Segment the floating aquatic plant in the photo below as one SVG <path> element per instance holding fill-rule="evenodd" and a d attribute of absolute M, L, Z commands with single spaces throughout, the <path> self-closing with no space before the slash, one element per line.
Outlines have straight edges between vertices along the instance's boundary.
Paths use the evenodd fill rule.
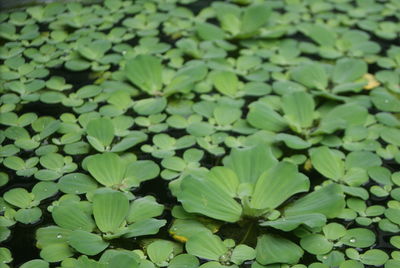
<path fill-rule="evenodd" d="M 107 0 L 93 3 L 75 2 L 41 4 L 0 11 L 0 242 L 0 267 L 38 267 L 122 267 L 219 268 L 228 267 L 359 268 L 372 266 L 388 268 L 400 267 L 399 247 L 400 216 L 400 149 L 399 91 L 400 50 L 398 45 L 400 5 L 397 0 L 262 1 L 234 0 L 229 1 L 163 0 L 140 1 Z"/>

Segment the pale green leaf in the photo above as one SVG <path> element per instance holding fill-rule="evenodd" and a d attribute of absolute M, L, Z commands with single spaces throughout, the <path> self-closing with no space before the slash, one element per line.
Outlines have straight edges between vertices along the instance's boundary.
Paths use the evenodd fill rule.
<path fill-rule="evenodd" d="M 93 197 L 93 213 L 95 221 L 99 229 L 103 232 L 108 233 L 108 232 L 112 233 L 118 230 L 127 216 L 129 208 L 129 202 L 127 196 L 121 192 L 105 188 L 96 191 Z"/>
<path fill-rule="evenodd" d="M 284 210 L 284 216 L 292 216 L 306 214 L 319 213 L 324 215 L 328 218 L 333 218 L 339 215 L 342 211 L 345 205 L 344 196 L 342 190 L 340 186 L 336 184 L 330 184 L 310 193 L 287 206 Z"/>
<path fill-rule="evenodd" d="M 302 84 L 307 87 L 322 90 L 326 90 L 328 85 L 328 76 L 324 68 L 321 64 L 317 63 L 309 63 L 307 64 L 303 64 L 293 69 L 291 73 L 291 77 L 296 81 Z"/>
<path fill-rule="evenodd" d="M 144 91 L 150 94 L 155 94 L 162 90 L 162 67 L 161 60 L 154 56 L 148 55 L 140 55 L 128 60 L 125 69 L 125 74 L 130 81 Z"/>
<path fill-rule="evenodd" d="M 297 168 L 294 164 L 286 162 L 282 162 L 263 173 L 258 180 L 255 186 L 255 189 L 250 204 L 252 208 L 261 209 L 267 209 L 273 210 L 293 195 L 300 192 L 308 191 L 310 183 L 308 178 L 304 175 L 298 172 Z"/>
<path fill-rule="evenodd" d="M 238 178 L 241 183 L 246 183 L 255 184 L 258 179 L 263 172 L 267 170 L 276 165 L 278 161 L 273 155 L 271 151 L 271 147 L 264 144 L 260 144 L 252 147 L 238 148 L 234 148 L 228 156 L 224 158 L 223 162 L 225 166 L 229 168 L 234 171 Z"/>
<path fill-rule="evenodd" d="M 218 261 L 221 256 L 227 253 L 228 249 L 221 240 L 218 236 L 214 235 L 210 232 L 205 232 L 194 236 L 190 238 L 186 244 L 186 249 L 188 253 L 204 259 L 210 260 L 214 260 Z"/>
<path fill-rule="evenodd" d="M 308 93 L 301 91 L 293 92 L 289 94 L 283 96 L 282 101 L 282 108 L 284 112 L 286 118 L 290 124 L 294 126 L 296 131 L 298 131 L 303 128 L 310 128 L 312 125 L 314 117 L 314 112 L 315 104 L 312 96 Z"/>
<path fill-rule="evenodd" d="M 314 168 L 320 173 L 326 177 L 337 181 L 343 178 L 344 174 L 344 162 L 339 155 L 333 152 L 332 150 L 325 146 L 324 146 L 311 150 L 311 161 Z"/>
<path fill-rule="evenodd" d="M 87 168 L 90 173 L 97 181 L 103 185 L 107 186 L 111 186 L 120 184 L 124 178 L 125 173 L 126 169 L 126 166 L 122 159 L 115 153 L 102 153 L 104 154 L 99 154 L 92 156 L 87 159 Z"/>
<path fill-rule="evenodd" d="M 353 82 L 358 79 L 362 78 L 363 75 L 367 73 L 368 67 L 366 62 L 358 59 L 343 58 L 339 60 L 338 60 L 333 71 L 333 75 L 332 80 L 336 83 L 341 84 L 351 82 Z"/>
<path fill-rule="evenodd" d="M 106 148 L 110 146 L 113 140 L 115 132 L 114 127 L 111 120 L 107 118 L 99 118 L 97 119 L 92 120 L 87 124 L 86 129 L 86 131 L 88 135 L 88 139 L 91 144 L 92 142 L 93 138 L 100 142 L 103 148 Z M 89 139 L 90 136 L 92 139 Z M 95 145 L 94 147 L 97 149 Z"/>
<path fill-rule="evenodd" d="M 178 195 L 178 199 L 183 205 L 186 211 L 194 213 L 198 213 L 217 219 L 229 222 L 235 222 L 240 219 L 242 211 L 241 205 L 230 196 L 227 191 L 211 180 L 207 177 L 194 176 L 190 175 L 183 179 L 181 186 L 181 191 Z"/>
<path fill-rule="evenodd" d="M 298 263 L 299 259 L 303 256 L 303 250 L 297 245 L 289 240 L 279 236 L 271 234 L 265 234 L 258 237 L 256 249 L 256 260 L 261 264 L 265 265 L 279 263 L 294 264 Z"/>
<path fill-rule="evenodd" d="M 108 247 L 109 243 L 104 241 L 100 235 L 94 234 L 86 231 L 80 230 L 75 230 L 70 234 L 69 239 L 69 243 L 74 249 L 83 254 L 89 255 L 90 256 L 95 255 L 101 252 Z"/>
<path fill-rule="evenodd" d="M 233 72 L 225 71 L 216 71 L 212 76 L 212 80 L 215 87 L 219 92 L 230 97 L 235 97 L 238 90 L 238 86 L 239 82 L 237 76 Z"/>

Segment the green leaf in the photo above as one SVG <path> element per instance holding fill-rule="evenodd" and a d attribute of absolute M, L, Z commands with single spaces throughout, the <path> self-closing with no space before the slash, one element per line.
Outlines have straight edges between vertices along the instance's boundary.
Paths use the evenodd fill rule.
<path fill-rule="evenodd" d="M 204 22 L 200 23 L 198 23 L 195 28 L 196 28 L 197 33 L 201 39 L 209 41 L 212 40 L 220 40 L 224 39 L 225 34 L 223 30 L 216 26 L 210 23 Z"/>
<path fill-rule="evenodd" d="M 109 187 L 120 184 L 124 178 L 125 173 L 126 169 L 126 165 L 123 161 L 117 154 L 113 153 L 104 153 L 88 157 L 87 162 L 87 168 L 91 175 L 101 184 Z"/>
<path fill-rule="evenodd" d="M 378 166 L 373 166 L 369 168 L 368 168 L 367 172 L 371 179 L 375 181 L 377 183 L 383 185 L 392 185 L 391 177 L 391 173 L 390 170 L 384 167 Z"/>
<path fill-rule="evenodd" d="M 258 237 L 257 241 L 256 252 L 256 259 L 260 264 L 265 265 L 279 263 L 294 264 L 298 263 L 299 259 L 303 256 L 304 251 L 297 245 L 289 240 L 279 236 L 271 234 L 265 234 Z"/>
<path fill-rule="evenodd" d="M 107 264 L 105 268 L 120 267 L 133 268 L 146 267 L 143 265 L 139 265 L 140 259 L 140 257 L 131 251 L 127 251 L 115 250 L 115 254 L 110 254 L 110 258 L 104 258 L 106 254 L 111 252 L 113 251 L 107 250 L 102 256 L 100 260 L 101 261 Z M 80 268 L 85 268 L 88 266 L 83 266 Z M 102 267 L 94 267 L 97 268 L 104 268 Z"/>
<path fill-rule="evenodd" d="M 386 127 L 384 128 L 383 128 L 381 133 L 380 134 L 381 137 L 386 143 L 391 144 L 392 144 L 399 147 L 400 145 L 400 130 L 396 128 L 392 128 Z"/>
<path fill-rule="evenodd" d="M 230 97 L 235 97 L 238 90 L 239 82 L 237 77 L 235 73 L 228 71 L 215 71 L 217 72 L 213 73 L 211 78 L 215 88 L 221 93 Z"/>
<path fill-rule="evenodd" d="M 311 228 L 322 227 L 326 222 L 326 218 L 324 215 L 320 214 L 306 214 L 302 215 L 299 215 L 283 217 L 278 219 L 274 221 L 267 221 L 260 224 L 262 226 L 268 226 L 287 232 L 295 229 L 301 225 L 303 225 L 307 226 Z"/>
<path fill-rule="evenodd" d="M 36 184 L 35 185 L 32 189 L 32 193 L 33 193 L 35 197 L 35 201 L 39 202 L 50 197 L 55 195 L 58 191 L 59 190 L 56 183 L 52 182 L 40 182 Z"/>
<path fill-rule="evenodd" d="M 344 162 L 339 155 L 333 152 L 332 150 L 325 146 L 324 146 L 311 150 L 311 161 L 314 168 L 320 173 L 326 177 L 337 181 L 343 178 L 344 174 Z"/>
<path fill-rule="evenodd" d="M 5 193 L 3 197 L 6 202 L 20 208 L 27 208 L 31 206 L 31 202 L 33 201 L 34 197 L 34 195 L 30 193 L 26 190 L 22 188 L 15 188 L 10 190 L 9 190 Z"/>
<path fill-rule="evenodd" d="M 76 72 L 85 70 L 90 68 L 91 64 L 88 61 L 80 59 L 72 59 L 65 62 L 65 68 L 72 71 L 76 71 Z"/>
<path fill-rule="evenodd" d="M 50 267 L 48 262 L 45 261 L 40 259 L 34 259 L 36 260 L 31 260 L 27 262 L 26 262 L 19 267 L 21 268 L 48 268 Z"/>
<path fill-rule="evenodd" d="M 83 194 L 94 190 L 97 189 L 98 185 L 95 180 L 94 180 L 89 176 L 85 174 L 81 173 L 70 173 L 61 177 L 57 184 L 60 190 L 65 193 L 72 194 Z"/>
<path fill-rule="evenodd" d="M 94 41 L 86 43 L 78 41 L 78 51 L 83 57 L 93 61 L 97 61 L 104 57 L 104 54 L 110 49 L 112 45 L 110 41 L 98 39 Z"/>
<path fill-rule="evenodd" d="M 199 268 L 225 268 L 225 265 L 223 265 L 216 261 L 211 261 L 207 262 L 199 266 Z M 230 266 L 233 268 L 237 268 L 237 266 L 235 265 Z"/>
<path fill-rule="evenodd" d="M 0 247 L 0 260 L 2 260 L 2 265 L 6 265 L 5 264 L 8 263 L 12 262 L 13 259 L 10 251 L 8 248 Z M 4 266 L 6 267 L 8 266 Z"/>
<path fill-rule="evenodd" d="M 139 143 L 140 143 L 146 140 L 147 139 L 147 135 L 144 133 L 140 131 L 131 131 L 130 133 L 112 147 L 111 152 L 123 152 Z"/>
<path fill-rule="evenodd" d="M 215 119 L 219 125 L 226 126 L 231 124 L 240 118 L 241 114 L 241 110 L 235 107 L 233 107 L 226 105 L 222 105 L 216 107 L 213 112 Z"/>
<path fill-rule="evenodd" d="M 187 219 L 175 219 L 169 231 L 170 234 L 174 237 L 179 237 L 186 241 L 188 238 L 189 240 L 191 236 L 209 231 L 209 229 L 204 225 L 198 221 L 197 220 Z"/>
<path fill-rule="evenodd" d="M 232 197 L 236 197 L 237 193 L 237 188 L 239 184 L 239 181 L 236 175 L 231 169 L 224 167 L 213 167 L 208 174 L 208 179 L 217 185 L 218 185 L 221 190 L 225 191 L 228 195 Z"/>
<path fill-rule="evenodd" d="M 89 259 L 86 255 L 82 255 L 78 258 L 77 262 L 75 259 L 73 265 L 78 268 L 106 268 L 110 267 L 105 263 L 99 262 L 92 259 Z"/>
<path fill-rule="evenodd" d="M 318 234 L 310 234 L 301 238 L 300 243 L 301 247 L 307 251 L 308 252 L 312 254 L 318 255 L 325 254 L 331 251 L 333 247 L 333 243 L 331 242 L 322 235 Z"/>
<path fill-rule="evenodd" d="M 361 168 L 366 170 L 367 169 L 371 167 L 380 166 L 382 165 L 382 161 L 379 156 L 372 152 L 366 151 L 356 151 L 348 154 L 345 161 L 345 165 L 346 169 L 355 168 Z"/>
<path fill-rule="evenodd" d="M 370 95 L 372 103 L 376 106 L 379 110 L 389 112 L 400 112 L 400 99 L 385 89 L 383 88 L 378 88 L 373 90 L 372 90 Z"/>
<path fill-rule="evenodd" d="M 196 82 L 201 81 L 206 78 L 208 71 L 206 64 L 203 62 L 197 62 L 186 66 L 178 70 L 173 78 L 166 87 L 164 91 L 164 96 L 169 96 L 175 93 L 179 92 L 184 94 L 189 92 L 196 86 Z"/>
<path fill-rule="evenodd" d="M 294 127 L 297 132 L 300 132 L 302 128 L 310 128 L 312 125 L 314 117 L 314 112 L 315 104 L 312 96 L 308 93 L 301 91 L 293 92 L 289 94 L 284 95 L 282 99 L 282 108 L 285 114 L 285 118 L 287 119 L 290 125 Z"/>
<path fill-rule="evenodd" d="M 154 178 L 157 177 L 160 172 L 160 169 L 158 165 L 152 161 L 148 160 L 139 160 L 128 164 L 126 174 L 126 184 L 133 187 L 137 187 L 139 186 L 141 182 L 149 180 Z"/>
<path fill-rule="evenodd" d="M 335 32 L 331 29 L 325 26 L 317 24 L 309 24 L 304 30 L 306 35 L 310 37 L 312 39 L 317 43 L 322 46 L 334 47 L 337 39 Z"/>
<path fill-rule="evenodd" d="M 197 137 L 209 136 L 210 135 L 215 131 L 212 125 L 205 122 L 195 122 L 191 124 L 186 128 L 186 129 L 189 134 L 194 136 Z"/>
<path fill-rule="evenodd" d="M 61 176 L 62 174 L 59 172 L 53 170 L 43 169 L 44 170 L 40 170 L 35 173 L 34 177 L 38 179 L 39 180 L 47 181 L 48 180 L 55 180 Z"/>
<path fill-rule="evenodd" d="M 18 35 L 16 33 L 16 28 L 13 24 L 7 23 L 2 22 L 0 28 L 0 36 L 5 39 L 10 40 L 14 40 L 18 39 Z"/>
<path fill-rule="evenodd" d="M 385 266 L 383 267 L 388 268 L 396 268 L 400 266 L 400 260 L 396 259 L 389 259 L 385 264 Z M 346 267 L 344 268 L 348 268 L 350 267 Z"/>
<path fill-rule="evenodd" d="M 162 97 L 158 97 L 154 98 L 151 98 L 143 99 L 136 101 L 133 108 L 134 108 L 135 112 L 136 112 L 141 115 L 150 115 L 159 113 L 164 110 L 167 105 L 167 101 L 166 98 Z"/>
<path fill-rule="evenodd" d="M 276 141 L 283 141 L 287 147 L 298 150 L 309 148 L 311 145 L 311 143 L 304 140 L 297 136 L 284 133 L 280 133 L 275 136 Z"/>
<path fill-rule="evenodd" d="M 87 212 L 83 211 L 78 202 L 67 202 L 69 203 L 62 204 L 54 207 L 52 211 L 52 215 L 53 219 L 57 225 L 65 229 L 74 230 L 78 229 L 87 231 L 91 231 L 95 228 L 95 224 L 91 216 Z"/>
<path fill-rule="evenodd" d="M 231 261 L 236 264 L 239 265 L 248 260 L 252 260 L 256 257 L 256 253 L 255 249 L 246 245 L 241 244 L 237 246 L 236 246 L 232 252 L 231 257 Z"/>
<path fill-rule="evenodd" d="M 74 249 L 83 254 L 85 254 L 91 256 L 95 255 L 101 252 L 108 247 L 109 243 L 104 241 L 103 240 L 101 236 L 87 232 L 87 231 L 80 230 L 76 230 L 72 232 L 71 231 L 68 242 Z"/>
<path fill-rule="evenodd" d="M 131 203 L 127 219 L 128 222 L 135 222 L 146 219 L 159 216 L 161 215 L 164 209 L 163 205 L 157 203 L 155 198 L 151 196 L 145 196 L 145 197 L 137 199 Z"/>
<path fill-rule="evenodd" d="M 333 218 L 339 215 L 342 211 L 345 205 L 344 196 L 340 186 L 336 184 L 332 183 L 317 190 L 299 199 L 287 206 L 284 210 L 284 215 L 287 216 L 303 215 L 306 214 L 319 213 L 324 215 L 328 218 Z"/>
<path fill-rule="evenodd" d="M 228 249 L 222 241 L 218 236 L 214 235 L 210 232 L 205 232 L 200 234 L 199 234 L 192 237 L 187 241 L 185 246 L 188 253 L 204 259 L 218 261 L 222 255 L 227 253 Z"/>
<path fill-rule="evenodd" d="M 385 264 L 389 259 L 389 258 L 388 254 L 381 250 L 377 249 L 372 249 L 365 252 L 365 253 L 361 255 L 361 259 L 360 259 L 362 263 L 368 265 L 379 266 Z"/>
<path fill-rule="evenodd" d="M 93 213 L 95 221 L 98 227 L 102 232 L 107 233 L 111 233 L 116 232 L 120 228 L 128 213 L 129 207 L 129 203 L 128 199 L 124 193 L 116 191 L 110 189 L 104 188 L 96 191 L 93 197 Z"/>
<path fill-rule="evenodd" d="M 170 262 L 168 267 L 171 268 L 197 268 L 200 264 L 199 260 L 194 256 L 189 254 L 180 254 L 172 259 Z"/>
<path fill-rule="evenodd" d="M 49 153 L 45 155 L 40 157 L 40 164 L 47 169 L 56 171 L 60 169 L 64 166 L 64 158 L 61 154 L 55 153 Z"/>
<path fill-rule="evenodd" d="M 189 175 L 182 180 L 181 185 L 181 191 L 178 196 L 178 200 L 182 203 L 186 211 L 194 213 L 198 213 L 217 219 L 229 222 L 235 222 L 240 219 L 242 211 L 241 205 L 237 202 L 228 194 L 228 190 L 226 190 L 206 176 L 204 177 Z"/>
<path fill-rule="evenodd" d="M 287 126 L 286 120 L 279 114 L 271 108 L 268 104 L 261 101 L 257 101 L 250 104 L 249 112 L 247 115 L 247 120 L 249 124 L 257 128 L 270 131 L 277 132 L 284 130 Z"/>
<path fill-rule="evenodd" d="M 343 262 L 342 262 L 339 267 L 340 268 L 364 268 L 364 265 L 360 262 L 356 260 L 347 260 Z"/>
<path fill-rule="evenodd" d="M 400 225 L 400 208 L 387 208 L 385 212 L 385 216 L 392 222 L 397 224 Z"/>
<path fill-rule="evenodd" d="M 321 64 L 317 63 L 307 63 L 309 64 L 304 64 L 293 69 L 291 73 L 291 77 L 296 81 L 302 84 L 307 87 L 321 90 L 326 91 L 328 84 L 328 77 L 326 72 L 324 68 Z"/>
<path fill-rule="evenodd" d="M 390 239 L 390 244 L 397 248 L 398 249 L 400 249 L 400 236 L 396 235 L 398 236 L 392 236 Z"/>
<path fill-rule="evenodd" d="M 158 266 L 160 267 L 167 266 L 168 264 L 169 259 L 174 250 L 174 243 L 170 241 L 162 240 L 158 240 L 153 242 L 147 247 L 147 254 L 152 262 Z"/>
<path fill-rule="evenodd" d="M 220 2 L 216 2 L 212 4 L 212 8 L 213 8 L 216 15 L 221 24 L 223 29 L 229 32 L 233 35 L 237 35 L 240 32 L 241 20 L 240 16 L 241 10 L 238 6 L 232 4 Z"/>
<path fill-rule="evenodd" d="M 87 124 L 86 129 L 86 131 L 88 135 L 88 138 L 87 136 L 89 142 L 96 150 L 101 151 L 107 150 L 107 149 L 111 144 L 113 140 L 115 132 L 114 127 L 111 120 L 107 118 L 99 118 L 97 119 L 92 120 Z"/>
<path fill-rule="evenodd" d="M 6 240 L 10 237 L 11 233 L 11 231 L 6 227 L 1 227 L 0 225 L 0 242 L 2 242 Z"/>
<path fill-rule="evenodd" d="M 58 243 L 60 244 L 52 244 L 43 248 L 40 253 L 40 257 L 46 261 L 51 262 L 58 262 L 63 260 L 69 257 L 73 256 L 73 251 L 67 244 L 63 243 Z"/>
<path fill-rule="evenodd" d="M 54 244 L 66 243 L 71 232 L 71 230 L 66 229 L 58 227 L 59 226 L 49 226 L 47 227 L 39 228 L 36 233 L 37 246 L 38 248 L 42 248 L 53 245 Z"/>
<path fill-rule="evenodd" d="M 253 194 L 250 203 L 250 207 L 258 209 L 268 209 L 273 210 L 294 194 L 302 192 L 308 191 L 310 185 L 309 180 L 306 176 L 297 171 L 297 167 L 293 164 L 285 162 L 282 162 L 263 173 L 258 180 L 255 186 Z"/>
<path fill-rule="evenodd" d="M 352 103 L 345 104 L 336 106 L 326 114 L 322 116 L 320 126 L 320 130 L 327 133 L 331 133 L 338 129 L 344 129 L 349 126 L 362 125 L 367 121 L 368 112 L 366 108 L 360 105 Z"/>
<path fill-rule="evenodd" d="M 1 172 L 0 173 L 0 187 L 4 186 L 5 185 L 9 182 L 9 177 L 7 173 Z"/>
<path fill-rule="evenodd" d="M 254 5 L 251 5 L 246 8 L 245 9 L 242 16 L 240 33 L 245 34 L 252 33 L 260 29 L 269 19 L 271 11 L 265 4 L 258 4 Z"/>
<path fill-rule="evenodd" d="M 357 59 L 341 58 L 343 59 L 338 60 L 334 68 L 332 80 L 336 83 L 341 84 L 350 82 L 354 82 L 355 80 L 359 79 L 366 73 L 368 68 L 367 63 L 361 60 Z"/>
<path fill-rule="evenodd" d="M 16 221 L 26 224 L 31 224 L 35 223 L 39 221 L 42 215 L 42 212 L 40 208 L 36 207 L 33 208 L 21 209 L 20 209 L 16 212 L 14 216 Z"/>
<path fill-rule="evenodd" d="M 72 86 L 73 85 L 64 83 L 66 82 L 64 77 L 57 76 L 53 76 L 48 80 L 46 82 L 46 86 L 47 88 L 55 90 L 60 91 L 66 90 L 72 88 Z"/>
<path fill-rule="evenodd" d="M 345 236 L 343 236 L 340 240 L 340 242 L 348 246 L 360 248 L 366 248 L 371 246 L 375 243 L 376 239 L 375 234 L 370 230 L 362 228 L 353 228 L 348 230 L 347 229 Z"/>
<path fill-rule="evenodd" d="M 130 238 L 131 237 L 141 236 L 148 235 L 152 235 L 158 233 L 160 228 L 164 226 L 166 224 L 166 220 L 160 220 L 152 218 L 148 218 L 148 219 L 141 220 L 132 224 L 128 225 L 128 229 L 124 235 L 124 237 Z"/>
<path fill-rule="evenodd" d="M 326 238 L 330 240 L 336 240 L 344 236 L 345 235 L 347 230 L 346 229 L 343 225 L 334 222 L 328 224 L 323 227 L 323 232 Z"/>
<path fill-rule="evenodd" d="M 274 157 L 271 151 L 271 146 L 260 144 L 257 146 L 241 148 L 234 148 L 228 156 L 224 158 L 223 162 L 225 166 L 229 168 L 234 171 L 238 178 L 241 183 L 249 183 L 255 185 L 258 179 L 263 172 L 269 169 L 274 166 L 278 163 L 277 159 Z"/>
<path fill-rule="evenodd" d="M 162 67 L 161 60 L 154 56 L 148 55 L 139 55 L 132 59 L 128 60 L 125 69 L 125 74 L 130 81 L 144 91 L 153 95 L 162 90 Z"/>
<path fill-rule="evenodd" d="M 3 162 L 4 166 L 8 167 L 9 168 L 17 171 L 20 170 L 25 169 L 25 163 L 23 159 L 17 156 L 10 156 L 6 158 L 5 158 Z"/>

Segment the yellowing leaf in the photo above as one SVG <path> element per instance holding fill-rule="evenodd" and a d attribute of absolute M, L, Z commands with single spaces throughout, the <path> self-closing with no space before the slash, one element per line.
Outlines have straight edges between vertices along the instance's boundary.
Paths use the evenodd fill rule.
<path fill-rule="evenodd" d="M 365 74 L 364 74 L 363 78 L 367 80 L 367 86 L 366 84 L 363 88 L 366 90 L 371 90 L 379 86 L 380 86 L 380 84 L 377 80 L 374 75 L 367 73 Z"/>

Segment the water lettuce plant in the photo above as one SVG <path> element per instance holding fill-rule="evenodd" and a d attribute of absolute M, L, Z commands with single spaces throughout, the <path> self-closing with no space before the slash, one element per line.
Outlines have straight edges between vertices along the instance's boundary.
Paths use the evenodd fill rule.
<path fill-rule="evenodd" d="M 305 175 L 298 172 L 294 164 L 286 162 L 278 162 L 271 153 L 270 148 L 259 145 L 251 148 L 235 149 L 224 161 L 225 165 L 221 167 L 213 167 L 208 173 L 196 175 L 189 175 L 181 181 L 181 191 L 178 195 L 178 199 L 187 211 L 193 213 L 200 213 L 209 217 L 228 222 L 237 222 L 243 218 L 250 217 L 265 219 L 271 218 L 276 219 L 282 214 L 282 219 L 295 226 L 302 223 L 306 217 L 310 220 L 304 223 L 315 227 L 319 224 L 324 224 L 325 216 L 332 218 L 336 217 L 344 206 L 344 200 L 339 186 L 333 184 L 326 186 L 299 199 L 292 204 L 287 204 L 287 208 L 283 208 L 281 212 L 276 209 L 288 199 L 296 194 L 309 191 L 310 185 L 309 179 Z M 314 200 L 325 200 L 318 203 L 314 203 Z M 314 216 L 318 224 L 312 223 Z"/>
<path fill-rule="evenodd" d="M 51 209 L 52 218 L 57 225 L 38 229 L 38 244 L 41 249 L 41 257 L 47 261 L 51 262 L 55 262 L 63 260 L 68 257 L 72 256 L 74 251 L 76 251 L 89 256 L 96 255 L 108 247 L 110 240 L 120 237 L 125 237 L 127 238 L 152 234 L 157 233 L 159 228 L 166 224 L 165 220 L 159 220 L 152 218 L 160 215 L 163 210 L 163 206 L 157 203 L 153 198 L 149 196 L 130 201 L 127 195 L 121 192 L 107 188 L 102 188 L 93 192 L 91 203 L 84 201 L 80 201 L 79 197 L 75 195 L 66 195 L 54 204 Z"/>
<path fill-rule="evenodd" d="M 129 188 L 138 186 L 142 182 L 153 178 L 157 176 L 159 172 L 159 167 L 152 161 L 148 160 L 130 161 L 129 164 L 123 159 L 115 153 L 104 153 L 90 156 L 89 158 L 85 159 L 87 169 L 97 182 L 107 187 L 124 190 L 128 190 Z"/>
<path fill-rule="evenodd" d="M 187 0 L 96 0 L 43 3 L 1 9 L 0 17 L 0 267 L 43 268 L 131 267 L 136 268 L 225 268 L 325 268 L 400 267 L 400 171 L 400 94 L 399 0 L 273 0 L 229 0 L 209 1 Z M 2 1 L 0 5 L 11 6 L 15 1 Z"/>

